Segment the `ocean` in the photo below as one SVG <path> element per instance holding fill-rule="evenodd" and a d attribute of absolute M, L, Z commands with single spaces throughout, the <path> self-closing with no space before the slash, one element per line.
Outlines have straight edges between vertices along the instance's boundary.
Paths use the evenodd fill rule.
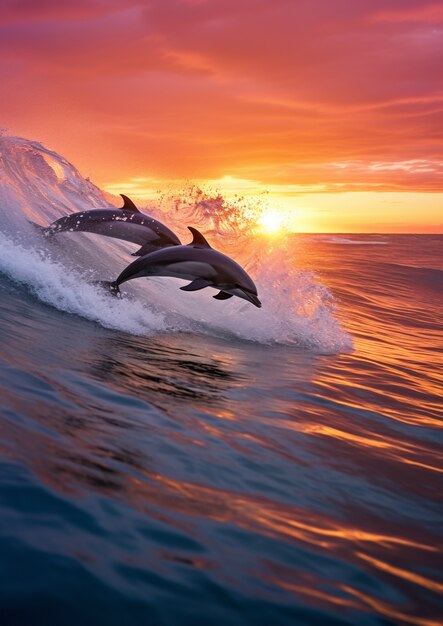
<path fill-rule="evenodd" d="M 111 200 L 62 157 L 36 143 L 16 138 L 0 137 L 0 623 L 4 626 L 147 626 L 311 626 L 407 624 L 433 626 L 443 623 L 442 396 L 443 235 L 289 235 L 269 237 L 251 234 L 243 200 L 233 204 L 195 190 L 145 210 L 164 221 L 187 242 L 186 225 L 199 226 L 214 246 L 240 260 L 257 283 L 262 310 L 236 298 L 221 303 L 212 299 L 213 292 L 183 293 L 177 279 L 140 279 L 129 284 L 121 301 L 102 292 L 93 281 L 112 279 L 131 259 L 132 245 L 92 235 L 67 233 L 48 243 L 27 220 L 43 224 L 76 210 L 109 206 Z"/>

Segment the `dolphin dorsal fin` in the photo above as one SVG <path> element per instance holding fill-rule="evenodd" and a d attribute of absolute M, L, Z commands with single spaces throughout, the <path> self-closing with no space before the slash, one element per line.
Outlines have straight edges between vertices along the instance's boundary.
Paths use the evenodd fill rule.
<path fill-rule="evenodd" d="M 193 238 L 192 242 L 188 245 L 196 247 L 200 247 L 211 248 L 210 244 L 208 242 L 204 236 L 196 229 L 192 227 L 188 226 L 188 228 L 192 234 Z"/>
<path fill-rule="evenodd" d="M 119 209 L 122 210 L 132 212 L 140 212 L 139 210 L 132 201 L 126 195 L 122 194 L 120 194 L 124 202 L 124 206 Z"/>

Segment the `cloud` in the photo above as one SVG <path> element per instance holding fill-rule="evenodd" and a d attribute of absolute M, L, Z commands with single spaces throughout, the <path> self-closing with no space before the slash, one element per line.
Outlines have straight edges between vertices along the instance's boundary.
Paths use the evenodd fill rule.
<path fill-rule="evenodd" d="M 215 179 L 228 175 L 270 185 L 299 185 L 329 190 L 392 190 L 443 191 L 442 163 L 443 93 L 439 60 L 443 52 L 443 15 L 439 3 L 416 0 L 273 0 L 168 0 L 144 2 L 116 0 L 41 0 L 7 0 L 0 5 L 0 74 L 4 94 L 0 103 L 1 122 L 16 132 L 41 139 L 66 155 L 99 180 L 128 180 L 135 177 Z"/>

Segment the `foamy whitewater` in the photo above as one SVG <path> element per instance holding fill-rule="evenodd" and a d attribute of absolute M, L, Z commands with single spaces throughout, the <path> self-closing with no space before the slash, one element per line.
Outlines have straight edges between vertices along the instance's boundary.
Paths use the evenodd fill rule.
<path fill-rule="evenodd" d="M 28 219 L 45 226 L 61 216 L 77 211 L 121 205 L 121 200 L 111 198 L 81 176 L 74 166 L 57 154 L 35 142 L 4 136 L 0 140 L 3 173 L 0 191 L 0 270 L 25 285 L 41 300 L 61 310 L 77 314 L 111 328 L 137 334 L 149 334 L 160 331 L 174 332 L 179 331 L 232 336 L 264 343 L 274 342 L 301 345 L 323 352 L 347 351 L 352 348 L 351 339 L 335 319 L 331 293 L 316 280 L 312 272 L 296 269 L 287 242 L 283 241 L 274 247 L 264 238 L 247 232 L 250 223 L 241 220 L 241 207 L 219 206 L 221 202 L 197 199 L 183 215 L 172 211 L 162 214 L 154 207 L 140 208 L 157 219 L 168 220 L 168 226 L 178 233 L 186 243 L 191 238 L 185 227 L 196 224 L 203 232 L 212 231 L 212 246 L 231 255 L 249 271 L 257 285 L 264 308 L 257 310 L 236 298 L 226 304 L 213 300 L 213 290 L 191 294 L 180 292 L 179 286 L 186 283 L 175 279 L 148 279 L 132 283 L 124 289 L 133 297 L 119 300 L 107 296 L 91 284 L 96 280 L 115 279 L 124 267 L 134 259 L 130 255 L 137 246 L 99 236 L 80 233 L 62 234 L 49 243 L 29 224 Z M 232 212 L 238 220 L 232 228 Z"/>
<path fill-rule="evenodd" d="M 443 235 L 266 235 L 256 232 L 257 205 L 244 199 L 228 200 L 218 193 L 191 186 L 140 209 L 170 226 L 184 243 L 190 241 L 189 224 L 202 231 L 213 246 L 242 263 L 257 284 L 262 310 L 236 298 L 223 302 L 213 300 L 214 290 L 184 294 L 174 278 L 137 279 L 123 286 L 124 299 L 115 299 L 96 287 L 95 281 L 114 279 L 129 262 L 136 246 L 96 235 L 65 233 L 47 241 L 28 220 L 45 225 L 70 212 L 121 205 L 121 199 L 102 192 L 59 155 L 32 141 L 0 136 L 0 625 L 5 626 L 342 626 L 442 625 L 443 610 L 442 437 Z"/>

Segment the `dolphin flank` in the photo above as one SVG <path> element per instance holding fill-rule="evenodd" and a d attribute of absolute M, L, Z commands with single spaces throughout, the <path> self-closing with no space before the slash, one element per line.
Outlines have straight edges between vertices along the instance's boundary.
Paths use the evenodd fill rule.
<path fill-rule="evenodd" d="M 44 228 L 39 227 L 45 236 L 50 237 L 62 232 L 87 232 L 124 240 L 140 245 L 140 249 L 132 254 L 135 256 L 141 256 L 164 247 L 177 246 L 181 243 L 178 237 L 162 223 L 149 216 L 143 214 L 127 196 L 120 194 L 124 202 L 123 207 L 119 208 L 99 209 L 77 212 L 61 218 Z"/>
<path fill-rule="evenodd" d="M 258 298 L 256 286 L 245 270 L 237 263 L 227 256 L 213 249 L 201 233 L 192 227 L 188 227 L 193 235 L 193 240 L 190 244 L 177 246 L 154 251 L 136 260 L 124 269 L 115 281 L 106 284 L 113 294 L 118 294 L 120 285 L 130 280 L 141 277 L 158 276 L 166 276 L 184 279 L 191 281 L 188 285 L 179 288 L 184 291 L 195 291 L 210 287 L 220 291 L 213 298 L 223 300 L 236 296 L 245 300 L 260 308 L 262 304 Z"/>

